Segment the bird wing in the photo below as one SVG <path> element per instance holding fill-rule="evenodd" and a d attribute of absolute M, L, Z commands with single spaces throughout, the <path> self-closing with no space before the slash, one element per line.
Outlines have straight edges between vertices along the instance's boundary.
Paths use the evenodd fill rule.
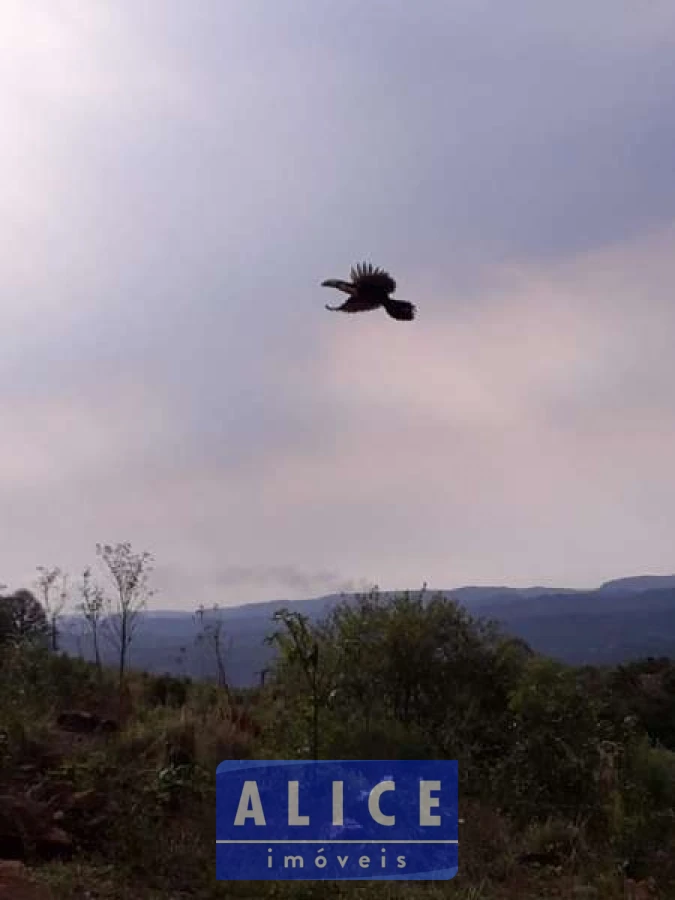
<path fill-rule="evenodd" d="M 373 288 L 381 290 L 388 294 L 393 293 L 396 288 L 396 283 L 392 277 L 385 271 L 379 268 L 375 268 L 369 263 L 356 264 L 351 270 L 351 279 L 357 290 L 365 288 Z"/>
<path fill-rule="evenodd" d="M 341 311 L 351 313 L 374 310 L 382 305 L 379 301 L 370 299 L 365 299 L 354 296 L 350 296 L 344 303 L 339 306 L 331 306 L 327 305 L 326 308 L 333 311 Z"/>

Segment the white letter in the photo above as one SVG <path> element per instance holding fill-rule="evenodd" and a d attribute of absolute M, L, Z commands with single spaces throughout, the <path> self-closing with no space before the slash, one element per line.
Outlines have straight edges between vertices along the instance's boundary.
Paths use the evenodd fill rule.
<path fill-rule="evenodd" d="M 370 793 L 368 803 L 369 811 L 373 820 L 382 825 L 391 826 L 395 825 L 395 816 L 387 816 L 382 813 L 379 806 L 380 795 L 386 791 L 395 789 L 395 785 L 393 781 L 383 781 L 374 787 Z"/>
<path fill-rule="evenodd" d="M 288 805 L 289 809 L 288 822 L 289 825 L 308 825 L 310 822 L 309 816 L 300 816 L 299 811 L 299 781 L 290 781 L 288 784 Z"/>
<path fill-rule="evenodd" d="M 432 815 L 430 811 L 432 807 L 437 807 L 441 803 L 439 798 L 430 796 L 431 790 L 441 790 L 441 781 L 426 781 L 420 780 L 420 826 L 433 825 L 441 825 L 441 817 L 438 815 Z"/>
<path fill-rule="evenodd" d="M 255 824 L 265 826 L 265 819 L 258 790 L 256 781 L 245 781 L 243 788 L 234 822 L 234 825 L 244 825 L 247 818 L 253 818 Z"/>
<path fill-rule="evenodd" d="M 332 824 L 335 826 L 341 826 L 344 824 L 343 819 L 343 781 L 333 781 L 333 820 Z"/>

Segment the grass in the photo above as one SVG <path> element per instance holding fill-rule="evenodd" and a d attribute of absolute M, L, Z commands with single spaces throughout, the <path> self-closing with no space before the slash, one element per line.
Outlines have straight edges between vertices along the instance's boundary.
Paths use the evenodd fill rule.
<path fill-rule="evenodd" d="M 553 814 L 514 817 L 488 784 L 460 797 L 460 873 L 450 882 L 218 882 L 215 878 L 214 825 L 216 764 L 227 758 L 291 758 L 306 717 L 306 698 L 289 692 L 280 700 L 279 686 L 240 693 L 236 709 L 230 709 L 224 692 L 209 684 L 184 684 L 169 703 L 160 679 L 129 672 L 127 714 L 117 734 L 74 735 L 57 728 L 57 715 L 67 707 L 110 712 L 115 698 L 114 672 L 100 674 L 82 661 L 11 652 L 3 658 L 0 697 L 0 794 L 29 794 L 51 811 L 75 842 L 73 858 L 64 862 L 28 859 L 32 877 L 50 887 L 55 900 L 218 900 L 233 898 L 267 900 L 328 900 L 342 898 L 385 900 L 533 900 L 537 898 L 617 900 L 624 897 L 624 880 L 620 866 L 625 854 L 639 848 L 659 883 L 657 896 L 675 897 L 675 754 L 643 738 L 627 748 L 623 779 L 589 816 L 569 813 L 564 804 Z M 377 725 L 380 744 L 394 758 L 418 739 L 416 731 L 382 720 Z M 326 726 L 332 752 L 344 747 L 358 755 L 358 732 L 337 715 Z M 544 709 L 533 744 L 538 766 L 549 720 L 564 721 Z M 524 779 L 528 772 L 527 748 L 518 744 L 514 751 Z M 526 802 L 525 780 L 514 795 Z M 68 807 L 74 795 L 83 803 L 82 809 Z M 551 738 L 557 747 L 562 738 L 557 732 Z"/>

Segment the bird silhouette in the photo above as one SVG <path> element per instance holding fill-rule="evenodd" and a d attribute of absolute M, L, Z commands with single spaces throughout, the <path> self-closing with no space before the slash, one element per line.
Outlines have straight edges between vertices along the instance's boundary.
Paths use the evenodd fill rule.
<path fill-rule="evenodd" d="M 395 299 L 390 296 L 396 289 L 396 282 L 387 272 L 379 268 L 375 268 L 369 263 L 358 264 L 350 270 L 351 282 L 335 279 L 329 279 L 322 282 L 322 286 L 335 288 L 349 295 L 342 305 L 338 306 L 325 305 L 327 310 L 351 313 L 368 311 L 383 307 L 390 317 L 402 321 L 410 321 L 414 319 L 417 309 L 412 303 Z"/>

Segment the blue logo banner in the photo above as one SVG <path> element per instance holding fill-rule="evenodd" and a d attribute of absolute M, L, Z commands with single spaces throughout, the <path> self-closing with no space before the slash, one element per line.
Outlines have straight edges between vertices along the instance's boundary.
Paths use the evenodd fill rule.
<path fill-rule="evenodd" d="M 220 764 L 216 774 L 216 868 L 218 880 L 436 880 L 453 878 L 458 869 L 458 769 L 456 761 L 297 761 L 227 761 Z"/>

